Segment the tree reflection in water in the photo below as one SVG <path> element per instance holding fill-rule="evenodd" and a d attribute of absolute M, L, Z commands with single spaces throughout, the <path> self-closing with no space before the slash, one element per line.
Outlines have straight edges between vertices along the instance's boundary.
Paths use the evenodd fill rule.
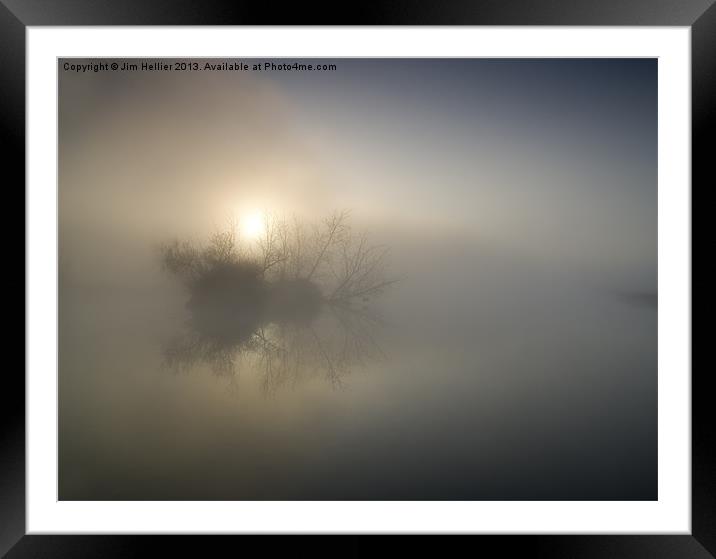
<path fill-rule="evenodd" d="M 375 298 L 396 281 L 386 275 L 388 249 L 383 246 L 370 244 L 366 234 L 356 235 L 349 225 L 349 213 L 341 212 L 310 226 L 268 215 L 264 219 L 264 231 L 255 242 L 240 243 L 234 225 L 212 235 L 205 246 L 175 240 L 161 245 L 159 253 L 163 268 L 183 283 L 188 293 L 187 307 L 191 317 L 184 332 L 164 346 L 165 365 L 173 371 L 186 371 L 206 363 L 217 376 L 226 377 L 235 388 L 242 370 L 260 371 L 263 392 L 270 393 L 282 386 L 315 376 L 323 377 L 334 387 L 341 387 L 350 371 L 384 356 L 375 338 L 376 327 L 382 323 L 375 310 Z"/>

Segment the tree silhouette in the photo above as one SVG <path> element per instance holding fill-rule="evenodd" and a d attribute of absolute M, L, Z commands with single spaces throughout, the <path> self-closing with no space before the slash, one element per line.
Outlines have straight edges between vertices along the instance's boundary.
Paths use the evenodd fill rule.
<path fill-rule="evenodd" d="M 365 364 L 367 358 L 378 358 L 383 355 L 374 338 L 373 329 L 379 321 L 374 311 L 368 311 L 368 302 L 397 280 L 387 277 L 388 247 L 371 244 L 365 231 L 357 234 L 351 229 L 349 211 L 339 211 L 316 223 L 306 224 L 294 217 L 288 219 L 271 214 L 265 214 L 263 231 L 254 243 L 240 243 L 234 223 L 212 234 L 204 244 L 174 239 L 159 246 L 159 257 L 164 270 L 181 281 L 188 291 L 187 307 L 191 314 L 187 332 L 170 341 L 164 349 L 165 365 L 177 371 L 186 370 L 200 363 L 208 364 L 215 374 L 229 377 L 233 384 L 238 377 L 237 361 L 253 358 L 262 374 L 264 389 L 270 393 L 288 380 L 296 381 L 307 371 L 322 375 L 335 387 L 342 386 L 345 375 L 355 366 Z M 329 317 L 333 325 L 322 329 L 316 326 L 319 316 Z"/>

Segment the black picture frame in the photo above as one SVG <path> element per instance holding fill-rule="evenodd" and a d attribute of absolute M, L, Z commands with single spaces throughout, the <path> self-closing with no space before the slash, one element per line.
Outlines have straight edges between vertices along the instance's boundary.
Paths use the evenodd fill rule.
<path fill-rule="evenodd" d="M 716 118 L 716 7 L 713 0 L 470 0 L 413 3 L 409 0 L 332 6 L 219 1 L 161 0 L 0 0 L 0 133 L 6 193 L 20 192 L 25 180 L 25 34 L 27 26 L 104 25 L 548 25 L 687 26 L 691 28 L 692 68 L 692 207 L 696 184 L 703 190 L 714 184 L 709 140 Z M 707 381 L 709 373 L 705 368 L 692 368 L 692 535 L 553 535 L 436 537 L 400 538 L 368 536 L 340 536 L 334 537 L 286 536 L 269 540 L 258 536 L 91 536 L 75 535 L 49 536 L 25 535 L 25 407 L 23 371 L 6 363 L 0 413 L 0 553 L 11 557 L 111 557 L 169 555 L 175 547 L 186 553 L 210 557 L 224 544 L 235 545 L 235 537 L 245 538 L 240 545 L 257 542 L 265 553 L 366 555 L 376 552 L 406 551 L 406 545 L 443 556 L 455 554 L 465 545 L 475 553 L 496 552 L 501 556 L 568 557 L 604 557 L 699 558 L 716 557 L 716 418 Z M 15 213 L 14 205 L 6 199 L 6 214 Z"/>

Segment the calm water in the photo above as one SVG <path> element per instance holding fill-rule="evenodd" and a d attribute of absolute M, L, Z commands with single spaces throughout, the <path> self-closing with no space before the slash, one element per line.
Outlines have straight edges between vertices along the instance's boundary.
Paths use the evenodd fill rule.
<path fill-rule="evenodd" d="M 184 294 L 161 276 L 139 286 L 60 284 L 60 499 L 360 500 L 365 499 L 656 499 L 657 406 L 656 311 L 653 295 L 617 292 L 506 249 L 488 248 L 468 239 L 421 239 L 395 236 L 392 267 L 403 279 L 370 306 L 341 314 L 327 309 L 307 325 L 280 328 L 270 324 L 247 344 L 229 353 L 192 345 Z"/>

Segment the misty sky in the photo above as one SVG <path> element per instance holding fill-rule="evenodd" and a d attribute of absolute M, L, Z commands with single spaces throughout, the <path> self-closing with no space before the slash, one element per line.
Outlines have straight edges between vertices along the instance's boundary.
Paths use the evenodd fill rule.
<path fill-rule="evenodd" d="M 346 206 L 373 228 L 387 227 L 463 235 L 594 276 L 603 274 L 603 283 L 624 283 L 623 289 L 656 290 L 657 133 L 657 60 L 606 59 L 500 60 L 462 59 L 339 59 L 335 72 L 203 73 L 114 73 L 78 74 L 60 71 L 60 189 L 61 231 L 85 239 L 94 222 L 121 229 L 131 220 L 130 236 L 161 236 L 168 230 L 198 232 L 231 215 L 257 208 L 311 216 Z"/>

